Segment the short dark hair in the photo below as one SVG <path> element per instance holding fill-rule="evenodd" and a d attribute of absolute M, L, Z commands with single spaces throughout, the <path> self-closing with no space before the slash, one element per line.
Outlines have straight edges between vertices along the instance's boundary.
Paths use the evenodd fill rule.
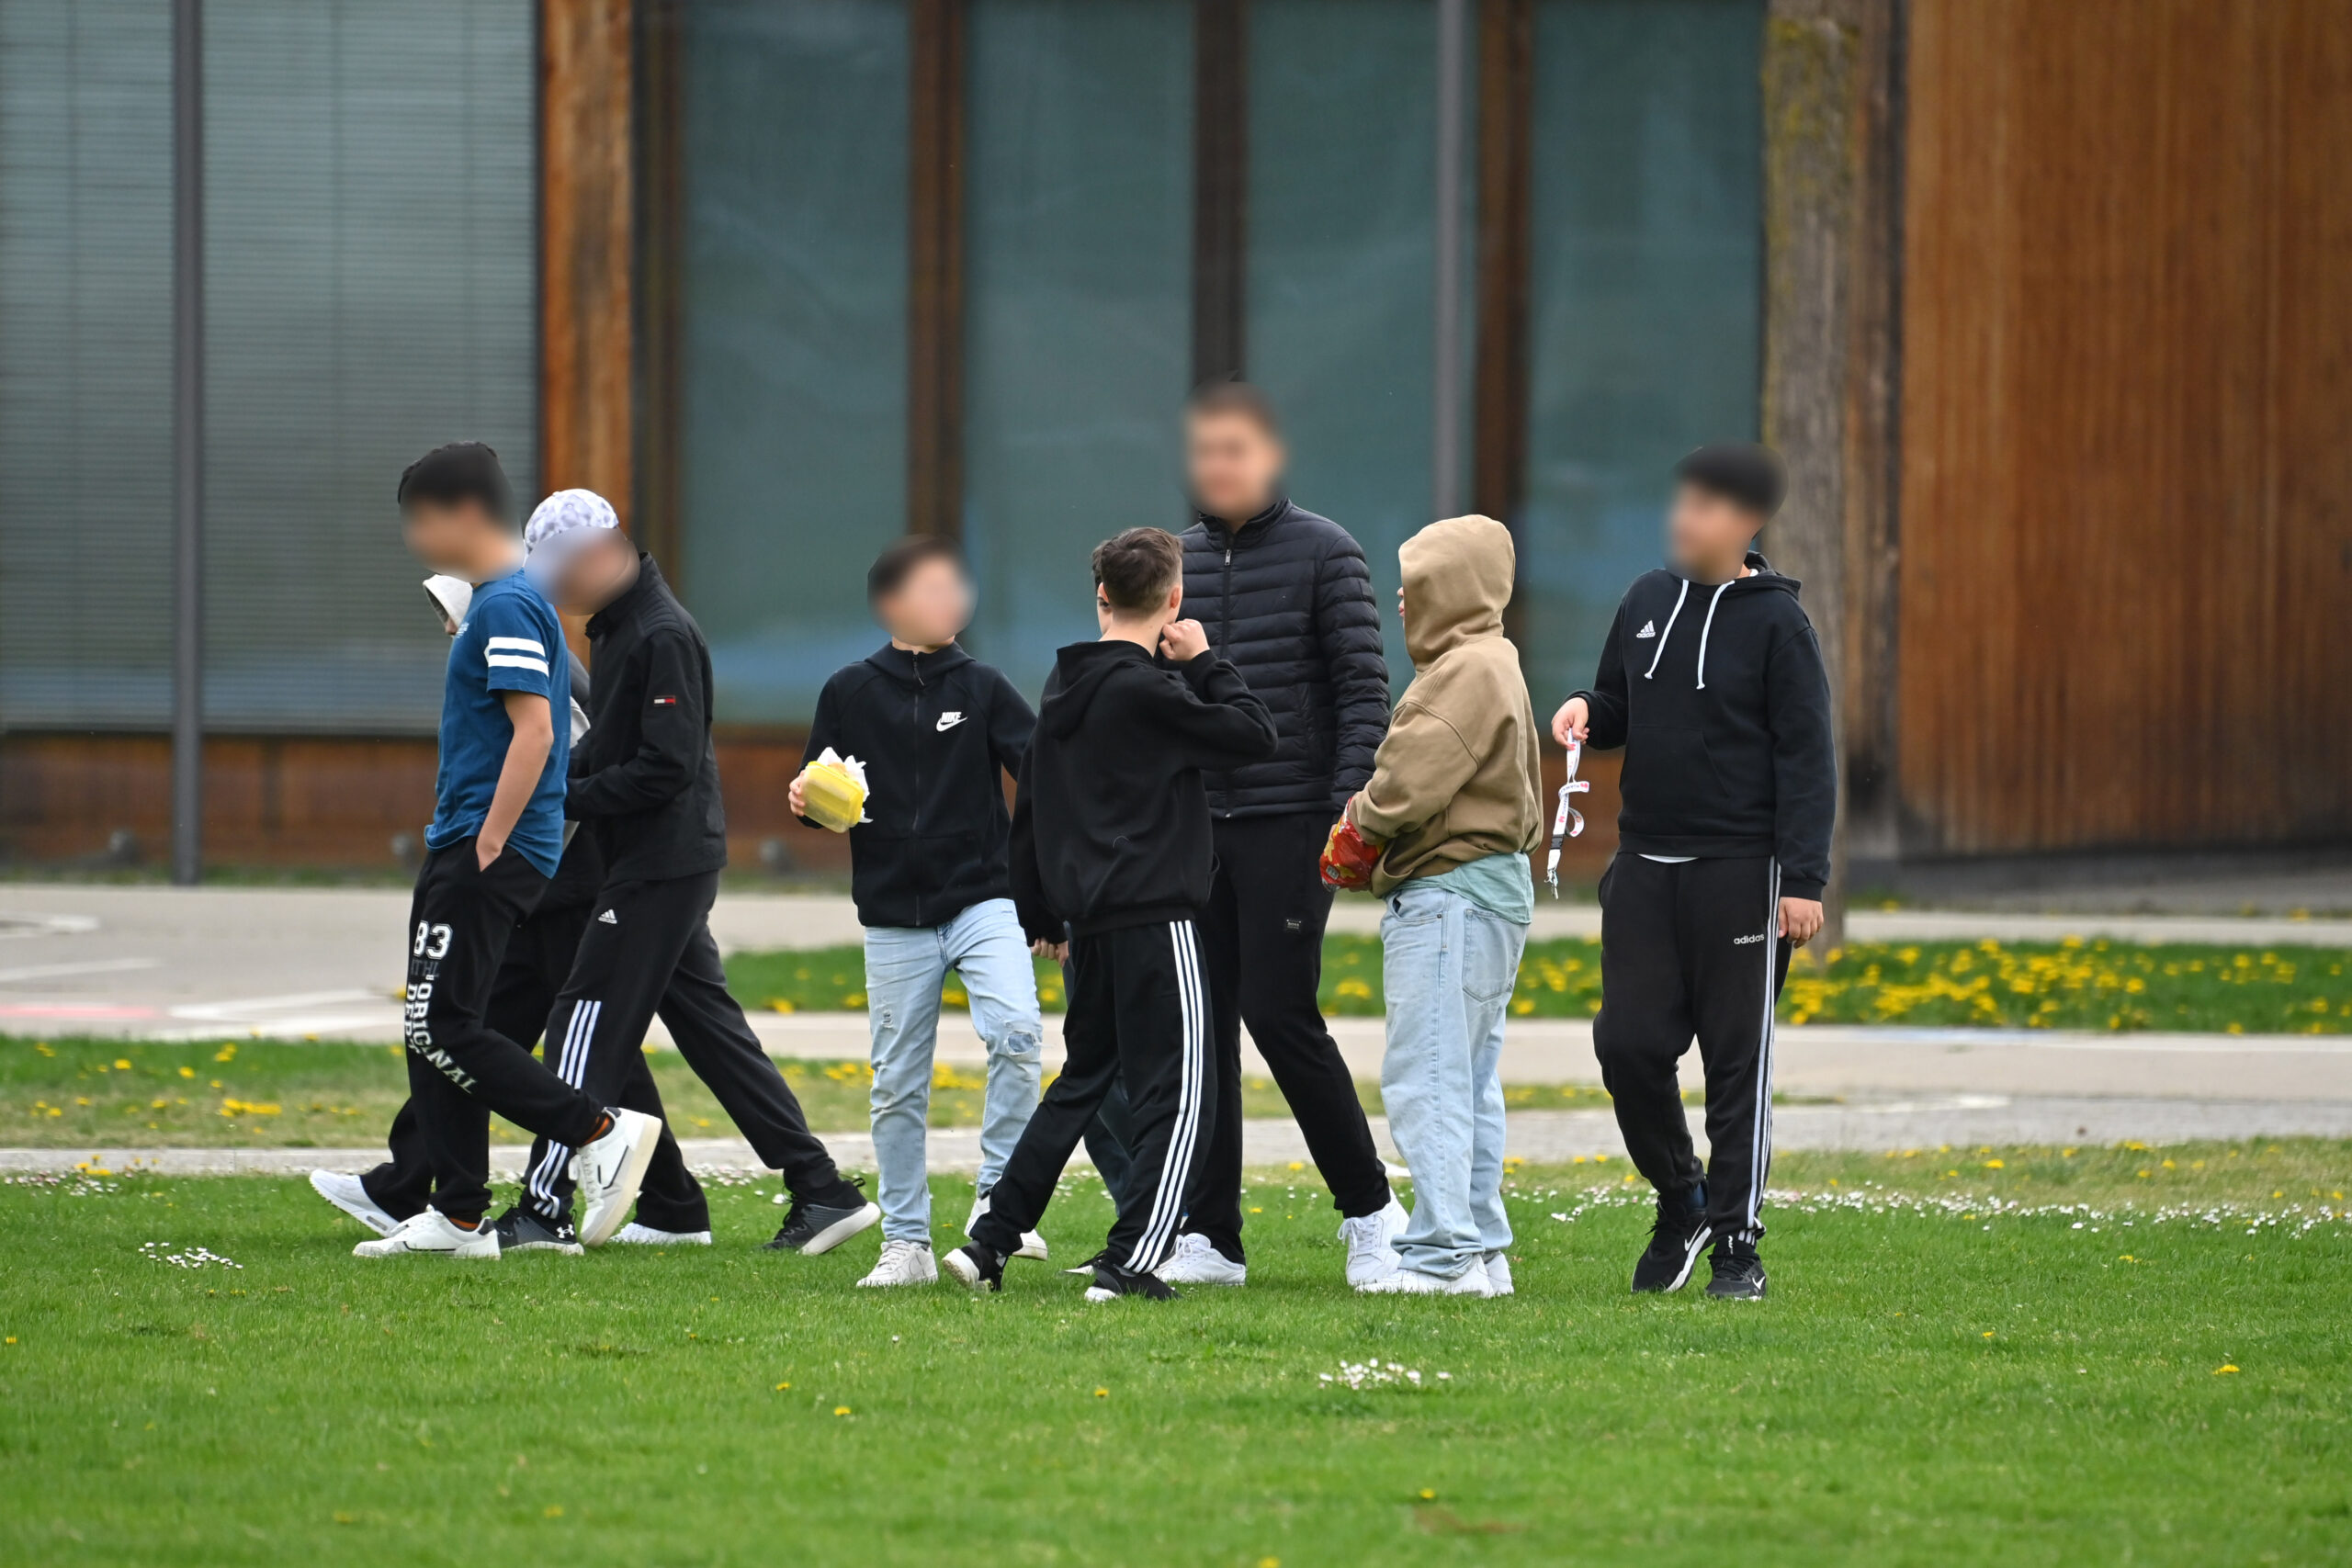
<path fill-rule="evenodd" d="M 1269 436 L 1280 435 L 1280 422 L 1270 398 L 1257 386 L 1237 378 L 1221 378 L 1198 385 L 1186 400 L 1186 412 L 1189 418 L 1232 414 L 1250 419 Z"/>
<path fill-rule="evenodd" d="M 511 523 L 514 518 L 513 490 L 492 447 L 479 442 L 454 442 L 435 448 L 409 465 L 401 473 L 396 493 L 397 503 L 404 510 L 419 502 L 455 504 L 469 501 L 480 503 L 494 519 Z"/>
<path fill-rule="evenodd" d="M 1781 457 L 1769 446 L 1747 443 L 1724 443 L 1700 446 L 1684 457 L 1673 470 L 1677 480 L 1713 493 L 1757 515 L 1760 521 L 1771 519 L 1785 501 L 1788 475 Z"/>
<path fill-rule="evenodd" d="M 933 560 L 945 560 L 961 571 L 967 567 L 962 547 L 952 538 L 936 535 L 913 535 L 894 541 L 878 554 L 868 571 L 866 581 L 869 604 L 897 592 L 920 564 Z"/>
<path fill-rule="evenodd" d="M 1176 537 L 1166 530 L 1148 526 L 1130 528 L 1098 545 L 1091 554 L 1092 576 L 1114 611 L 1137 612 L 1153 608 L 1182 578 L 1183 551 Z"/>

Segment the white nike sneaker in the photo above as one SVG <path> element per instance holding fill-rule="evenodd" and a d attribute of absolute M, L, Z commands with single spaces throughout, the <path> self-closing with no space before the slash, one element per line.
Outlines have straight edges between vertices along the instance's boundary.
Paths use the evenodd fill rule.
<path fill-rule="evenodd" d="M 360 1178 L 352 1174 L 318 1169 L 310 1173 L 310 1184 L 320 1196 L 379 1235 L 389 1235 L 401 1224 L 369 1197 Z"/>
<path fill-rule="evenodd" d="M 1505 1252 L 1498 1249 L 1487 1252 L 1484 1256 L 1484 1268 L 1490 1286 L 1489 1294 L 1493 1296 L 1510 1296 L 1516 1293 L 1510 1260 Z"/>
<path fill-rule="evenodd" d="M 1339 1228 L 1338 1236 L 1347 1247 L 1345 1271 L 1348 1283 L 1359 1288 L 1396 1269 L 1399 1262 L 1386 1210 L 1373 1214 L 1344 1219 Z"/>
<path fill-rule="evenodd" d="M 1484 1265 L 1475 1265 L 1462 1274 L 1450 1279 L 1399 1266 L 1355 1288 L 1363 1293 L 1385 1293 L 1471 1296 L 1484 1298 L 1496 1294 Z"/>
<path fill-rule="evenodd" d="M 713 1239 L 711 1231 L 678 1232 L 664 1231 L 632 1222 L 609 1237 L 610 1244 L 660 1247 L 677 1246 L 712 1246 Z"/>
<path fill-rule="evenodd" d="M 360 1242 L 352 1249 L 356 1258 L 384 1258 L 413 1255 L 473 1259 L 497 1260 L 501 1256 L 496 1228 L 485 1221 L 470 1231 L 456 1224 L 429 1206 L 381 1238 Z"/>
<path fill-rule="evenodd" d="M 872 1288 L 933 1284 L 938 1280 L 938 1268 L 930 1246 L 918 1242 L 894 1239 L 884 1242 L 876 1265 L 869 1273 L 856 1282 L 860 1288 Z"/>
<path fill-rule="evenodd" d="M 1038 1232 L 1032 1230 L 1022 1233 L 1020 1247 L 1010 1257 L 1019 1258 L 1044 1261 L 1048 1259 L 1048 1245 Z M 968 1238 L 981 1216 L 989 1212 L 989 1192 L 982 1191 L 976 1194 L 974 1204 L 964 1228 Z"/>
<path fill-rule="evenodd" d="M 1171 1255 L 1154 1271 L 1161 1280 L 1173 1284 L 1242 1286 L 1247 1282 L 1247 1264 L 1225 1258 L 1204 1235 L 1189 1233 L 1179 1235 Z"/>
<path fill-rule="evenodd" d="M 660 1119 L 633 1110 L 612 1110 L 613 1124 L 605 1135 L 582 1147 L 577 1156 L 576 1187 L 583 1201 L 583 1216 L 578 1231 L 581 1243 L 589 1247 L 602 1246 L 623 1225 L 639 1193 L 643 1178 L 656 1147 L 662 1124 Z"/>

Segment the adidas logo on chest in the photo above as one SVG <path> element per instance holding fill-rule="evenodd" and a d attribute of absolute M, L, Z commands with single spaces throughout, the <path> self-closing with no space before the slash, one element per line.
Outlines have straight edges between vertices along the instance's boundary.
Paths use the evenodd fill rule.
<path fill-rule="evenodd" d="M 1657 634 L 1654 621 L 1645 621 L 1645 624 L 1635 635 L 1636 639 L 1654 638 Z"/>

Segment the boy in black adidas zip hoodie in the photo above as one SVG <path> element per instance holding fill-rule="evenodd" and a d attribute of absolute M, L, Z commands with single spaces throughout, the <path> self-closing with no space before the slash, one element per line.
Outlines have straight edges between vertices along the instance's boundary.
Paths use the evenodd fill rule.
<path fill-rule="evenodd" d="M 1658 1192 L 1658 1219 L 1632 1279 L 1635 1292 L 1679 1290 L 1713 1240 L 1711 1295 L 1754 1300 L 1766 1292 L 1758 1249 L 1770 1154 L 1772 1018 L 1792 951 L 1819 931 L 1837 795 L 1829 695 L 1820 649 L 1793 579 L 1777 573 L 1749 545 L 1785 497 L 1785 473 L 1776 454 L 1756 446 L 1699 447 L 1679 463 L 1668 533 L 1674 568 L 1644 574 L 1626 592 L 1604 646 L 1593 688 L 1574 694 L 1554 718 L 1555 739 L 1626 751 L 1621 782 L 1620 847 L 1600 885 L 1604 1003 L 1594 1022 L 1594 1047 L 1633 1160 Z M 1675 1066 L 1696 1034 L 1704 1065 L 1710 1160 L 1702 1172 L 1687 1129 Z"/>
<path fill-rule="evenodd" d="M 834 673 L 820 694 L 803 763 L 813 762 L 828 749 L 863 762 L 869 785 L 863 819 L 850 829 L 854 898 L 863 925 L 872 1068 L 871 1113 L 883 1222 L 882 1255 L 861 1285 L 882 1287 L 934 1283 L 925 1134 L 943 984 L 949 972 L 959 976 L 988 1057 L 976 1198 L 967 1235 L 1039 1101 L 1043 1025 L 1030 951 L 1011 896 L 1004 776 L 1017 772 L 1035 722 L 1030 707 L 1001 672 L 971 658 L 956 641 L 970 619 L 973 599 L 961 552 L 947 538 L 919 535 L 887 547 L 867 574 L 868 601 L 890 639 L 872 655 Z M 806 822 L 805 773 L 791 785 L 790 808 Z M 1021 1255 L 1044 1258 L 1043 1239 L 1025 1236 Z"/>
<path fill-rule="evenodd" d="M 1063 1071 L 1046 1093 L 966 1246 L 944 1260 L 951 1273 L 972 1288 L 1000 1288 L 1003 1262 L 1040 1217 L 1066 1165 L 1114 1078 L 1123 1079 L 1131 1110 L 1131 1173 L 1087 1297 L 1096 1302 L 1131 1293 L 1166 1300 L 1176 1293 L 1152 1273 L 1171 1247 L 1215 1100 L 1206 1036 L 1208 1004 L 1193 919 L 1209 896 L 1214 856 L 1203 772 L 1243 766 L 1272 755 L 1278 740 L 1272 716 L 1228 663 L 1212 654 L 1199 623 L 1177 618 L 1183 596 L 1181 546 L 1162 529 L 1133 528 L 1097 547 L 1092 559 L 1102 639 L 1060 649 L 1019 781 L 1011 846 L 1011 882 L 1024 930 L 1040 947 L 1067 952 L 1070 974 Z"/>

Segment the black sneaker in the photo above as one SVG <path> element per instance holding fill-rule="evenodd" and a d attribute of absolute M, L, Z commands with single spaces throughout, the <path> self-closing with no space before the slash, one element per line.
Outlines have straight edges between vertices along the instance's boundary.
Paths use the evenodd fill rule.
<path fill-rule="evenodd" d="M 1660 1195 L 1650 1242 L 1635 1264 L 1631 1287 L 1634 1293 L 1660 1293 L 1678 1291 L 1686 1284 L 1699 1257 L 1713 1235 L 1702 1201 L 1693 1195 Z"/>
<path fill-rule="evenodd" d="M 809 1256 L 822 1255 L 855 1235 L 878 1224 L 882 1216 L 878 1205 L 866 1199 L 858 1182 L 838 1179 L 831 1190 L 816 1196 L 795 1193 L 783 1224 L 766 1247 L 773 1250 L 792 1250 Z"/>
<path fill-rule="evenodd" d="M 1156 1274 L 1132 1271 L 1102 1261 L 1094 1268 L 1094 1281 L 1084 1293 L 1089 1303 L 1106 1303 L 1124 1296 L 1137 1296 L 1155 1301 L 1172 1301 L 1180 1299 L 1180 1293 Z"/>
<path fill-rule="evenodd" d="M 1111 1257 L 1106 1247 L 1091 1257 L 1074 1266 L 1061 1270 L 1065 1274 L 1080 1277 L 1091 1277 L 1099 1267 Z"/>
<path fill-rule="evenodd" d="M 568 1255 L 580 1255 L 584 1251 L 573 1224 L 567 1219 L 551 1222 L 518 1204 L 495 1220 L 501 1253 L 534 1250 L 544 1250 Z"/>
<path fill-rule="evenodd" d="M 949 1275 L 972 1291 L 1001 1292 L 1002 1285 L 1005 1257 L 975 1241 L 949 1252 L 939 1262 Z"/>
<path fill-rule="evenodd" d="M 1762 1300 L 1767 1295 L 1767 1277 L 1754 1243 L 1727 1236 L 1716 1244 L 1710 1258 L 1712 1276 L 1706 1293 L 1711 1297 L 1739 1300 Z"/>

